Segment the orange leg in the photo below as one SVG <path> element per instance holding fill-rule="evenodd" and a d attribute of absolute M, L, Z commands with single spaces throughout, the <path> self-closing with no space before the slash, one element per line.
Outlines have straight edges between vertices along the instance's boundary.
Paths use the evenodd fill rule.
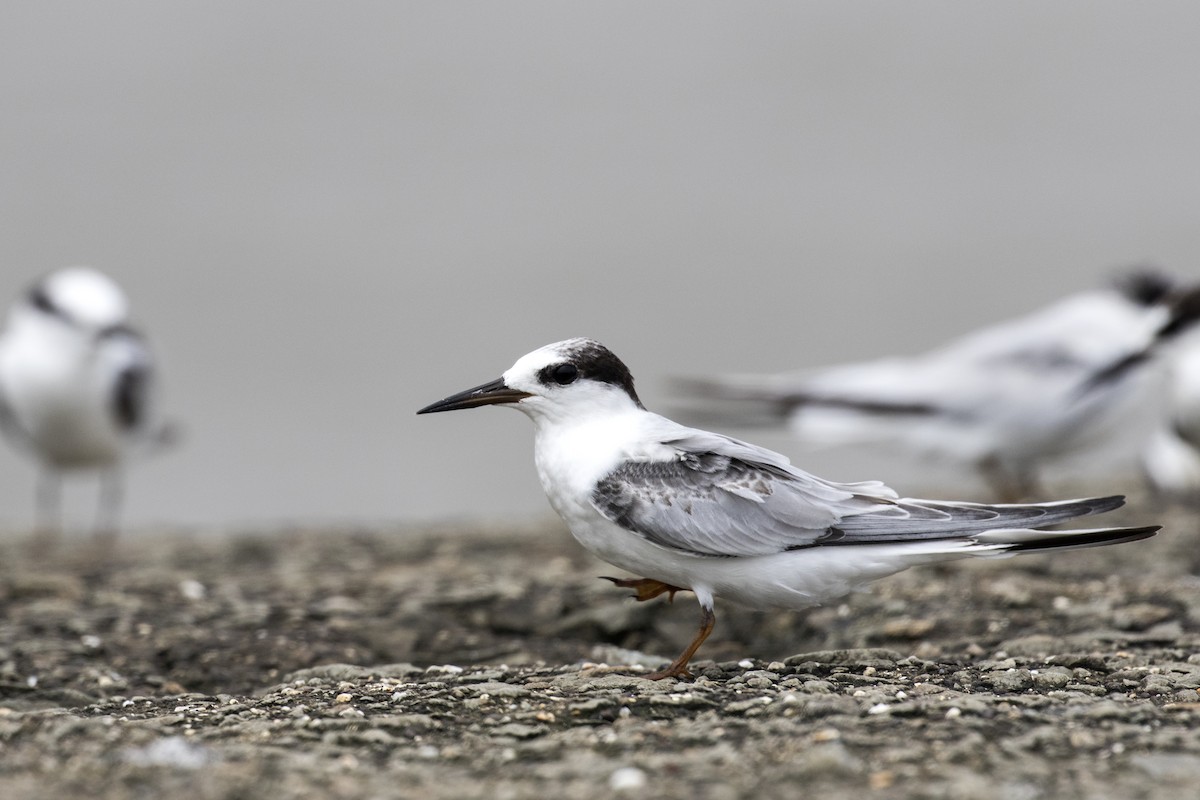
<path fill-rule="evenodd" d="M 702 644 L 711 633 L 715 625 L 716 618 L 712 609 L 702 606 L 701 624 L 696 636 L 689 646 L 684 650 L 682 654 L 666 667 L 647 675 L 647 679 L 658 680 L 670 677 L 692 678 L 692 674 L 687 668 L 687 664 Z"/>
<path fill-rule="evenodd" d="M 669 593 L 669 600 L 673 603 L 674 595 L 679 591 L 687 591 L 686 589 L 678 587 L 653 579 L 644 578 L 640 579 L 624 579 L 602 576 L 603 578 L 612 582 L 617 586 L 623 588 L 631 588 L 635 590 L 635 598 L 639 603 L 655 598 L 664 593 Z"/>

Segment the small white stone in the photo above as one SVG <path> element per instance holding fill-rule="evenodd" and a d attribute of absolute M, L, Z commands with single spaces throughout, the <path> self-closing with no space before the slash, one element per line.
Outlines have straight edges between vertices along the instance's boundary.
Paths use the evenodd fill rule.
<path fill-rule="evenodd" d="M 207 592 L 206 587 L 199 581 L 192 579 L 185 579 L 180 582 L 178 587 L 180 592 L 186 600 L 195 602 L 205 599 Z"/>
<path fill-rule="evenodd" d="M 609 781 L 609 788 L 615 792 L 640 790 L 645 787 L 648 781 L 644 771 L 636 767 L 624 767 L 616 769 L 610 776 Z"/>
<path fill-rule="evenodd" d="M 946 719 L 955 719 L 961 717 L 962 713 L 961 709 L 957 707 L 952 707 L 946 711 L 945 716 Z"/>
<path fill-rule="evenodd" d="M 190 770 L 200 769 L 213 760 L 212 754 L 203 745 L 187 741 L 183 736 L 171 736 L 158 739 L 144 747 L 124 750 L 120 755 L 123 761 L 139 766 L 159 766 Z"/>
<path fill-rule="evenodd" d="M 889 711 L 891 707 L 888 703 L 878 703 L 877 704 L 868 709 L 868 714 L 876 715 L 885 713 Z"/>
<path fill-rule="evenodd" d="M 752 668 L 754 666 L 754 662 L 749 659 L 743 659 L 738 662 L 738 666 L 741 668 L 746 669 Z"/>
<path fill-rule="evenodd" d="M 433 673 L 458 674 L 464 672 L 464 667 L 453 665 L 435 665 L 427 668 L 426 673 Z"/>

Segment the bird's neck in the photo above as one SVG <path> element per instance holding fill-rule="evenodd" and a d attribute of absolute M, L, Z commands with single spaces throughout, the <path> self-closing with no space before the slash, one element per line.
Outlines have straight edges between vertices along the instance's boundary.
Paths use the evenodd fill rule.
<path fill-rule="evenodd" d="M 640 457 L 642 417 L 647 413 L 631 406 L 628 410 L 618 413 L 535 418 L 535 461 L 541 481 L 548 494 L 565 491 L 570 493 L 590 496 L 596 482 L 609 473 L 621 462 L 632 457 Z"/>

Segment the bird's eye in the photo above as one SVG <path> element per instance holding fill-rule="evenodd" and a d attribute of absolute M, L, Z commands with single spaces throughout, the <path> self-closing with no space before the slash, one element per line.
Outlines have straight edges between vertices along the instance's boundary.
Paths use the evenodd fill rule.
<path fill-rule="evenodd" d="M 565 386 L 575 381 L 578 375 L 578 369 L 572 364 L 568 363 L 564 363 L 553 368 L 550 375 L 557 384 Z"/>

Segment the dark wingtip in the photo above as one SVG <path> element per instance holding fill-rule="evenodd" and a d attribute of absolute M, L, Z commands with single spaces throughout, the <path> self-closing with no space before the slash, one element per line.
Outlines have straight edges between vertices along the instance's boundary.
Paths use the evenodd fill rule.
<path fill-rule="evenodd" d="M 1113 279 L 1113 285 L 1120 293 L 1131 301 L 1140 305 L 1149 306 L 1162 302 L 1176 288 L 1176 281 L 1162 268 L 1153 264 L 1142 264 L 1130 268 Z"/>
<path fill-rule="evenodd" d="M 1194 286 L 1178 293 L 1171 302 L 1171 316 L 1158 333 L 1159 340 L 1169 338 L 1185 330 L 1195 323 L 1200 319 L 1200 286 Z"/>

